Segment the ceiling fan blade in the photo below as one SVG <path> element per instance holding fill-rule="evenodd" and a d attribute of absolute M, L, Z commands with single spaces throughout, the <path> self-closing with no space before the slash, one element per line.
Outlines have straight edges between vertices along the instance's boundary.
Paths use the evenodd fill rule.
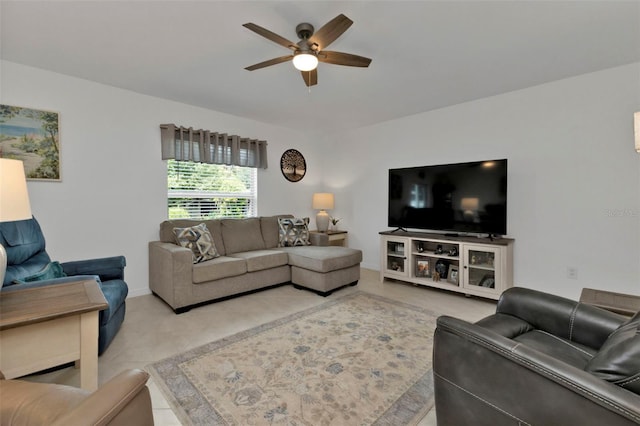
<path fill-rule="evenodd" d="M 320 51 L 317 56 L 319 61 L 321 62 L 339 65 L 359 67 L 368 67 L 371 62 L 371 59 L 357 55 L 339 52 L 331 51 Z"/>
<path fill-rule="evenodd" d="M 340 14 L 322 27 L 312 35 L 309 39 L 310 42 L 317 45 L 317 50 L 321 50 L 327 47 L 348 29 L 354 22 L 342 14 Z"/>
<path fill-rule="evenodd" d="M 275 58 L 259 63 L 247 67 L 244 69 L 251 71 L 278 64 L 284 62 L 292 60 L 293 56 L 294 55 L 287 55 L 281 57 Z"/>
<path fill-rule="evenodd" d="M 307 87 L 308 86 L 309 87 L 317 84 L 317 68 L 311 71 L 301 71 L 301 74 L 304 81 Z"/>
<path fill-rule="evenodd" d="M 275 33 L 262 27 L 252 23 L 243 24 L 244 27 L 276 43 L 281 45 L 286 48 L 293 50 L 297 50 L 298 46 L 294 43 Z"/>

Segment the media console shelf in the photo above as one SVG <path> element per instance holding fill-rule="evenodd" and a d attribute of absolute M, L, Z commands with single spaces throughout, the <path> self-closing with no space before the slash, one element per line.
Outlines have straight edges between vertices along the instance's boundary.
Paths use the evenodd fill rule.
<path fill-rule="evenodd" d="M 513 239 L 505 238 L 493 239 L 462 236 L 447 236 L 443 234 L 397 231 L 382 231 L 381 236 L 381 255 L 380 276 L 381 282 L 386 278 L 399 280 L 425 286 L 438 288 L 497 300 L 503 291 L 513 286 Z"/>

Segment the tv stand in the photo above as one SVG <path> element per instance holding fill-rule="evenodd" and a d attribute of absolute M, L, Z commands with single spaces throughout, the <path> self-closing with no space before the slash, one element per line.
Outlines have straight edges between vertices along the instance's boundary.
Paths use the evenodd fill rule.
<path fill-rule="evenodd" d="M 397 230 L 380 232 L 381 238 L 381 251 L 380 280 L 390 279 L 408 282 L 418 285 L 448 290 L 497 300 L 505 289 L 513 286 L 513 239 L 501 238 L 491 235 L 489 239 L 480 240 L 476 237 L 445 234 L 410 232 Z"/>

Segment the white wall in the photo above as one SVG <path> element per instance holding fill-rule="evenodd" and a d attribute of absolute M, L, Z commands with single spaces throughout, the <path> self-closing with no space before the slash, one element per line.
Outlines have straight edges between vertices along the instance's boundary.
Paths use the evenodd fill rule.
<path fill-rule="evenodd" d="M 595 287 L 640 295 L 640 155 L 633 150 L 632 112 L 640 110 L 640 63 L 573 78 L 384 123 L 333 136 L 320 143 L 294 131 L 4 61 L 0 63 L 0 103 L 60 112 L 62 182 L 28 182 L 33 211 L 43 227 L 52 259 L 63 261 L 121 254 L 127 256 L 126 278 L 133 296 L 148 293 L 147 242 L 157 238 L 158 224 L 166 218 L 166 165 L 160 158 L 159 124 L 169 122 L 265 139 L 269 142 L 269 169 L 259 172 L 259 214 L 267 215 L 287 212 L 315 217 L 310 207 L 311 194 L 317 190 L 333 190 L 336 194 L 336 208 L 329 213 L 342 219 L 340 226 L 349 230 L 349 244 L 364 251 L 364 267 L 379 269 L 379 231 L 386 230 L 387 174 L 388 168 L 507 157 L 509 161 L 509 236 L 515 238 L 515 284 L 576 298 L 582 287 Z M 288 148 L 300 149 L 308 163 L 308 175 L 299 183 L 288 183 L 279 172 L 279 156 Z M 567 279 L 566 267 L 578 268 L 578 280 Z"/>
<path fill-rule="evenodd" d="M 640 156 L 633 149 L 633 111 L 640 111 L 640 64 L 636 63 L 400 119 L 332 136 L 325 143 L 336 145 L 331 158 L 325 160 L 327 186 L 336 190 L 336 215 L 344 217 L 344 228 L 349 230 L 350 245 L 364 250 L 364 266 L 379 270 L 379 231 L 387 230 L 387 174 L 389 168 L 502 158 L 509 159 L 508 192 L 508 234 L 516 240 L 514 268 L 516 285 L 534 288 L 577 299 L 583 287 L 593 287 L 640 295 Z M 577 268 L 577 279 L 567 279 L 567 267 Z"/>
<path fill-rule="evenodd" d="M 161 160 L 159 124 L 166 123 L 209 129 L 268 141 L 269 169 L 259 171 L 259 215 L 286 213 L 312 216 L 311 195 L 319 186 L 322 178 L 319 165 L 317 146 L 301 133 L 209 110 L 194 107 L 9 62 L 1 61 L 0 66 L 0 103 L 59 112 L 60 121 L 62 182 L 28 181 L 32 211 L 43 228 L 47 243 L 47 250 L 54 260 L 67 261 L 123 254 L 127 259 L 125 277 L 132 296 L 148 293 L 148 261 L 147 242 L 158 238 L 159 223 L 166 218 L 166 163 Z M 309 171 L 302 181 L 293 184 L 284 179 L 279 168 L 280 155 L 288 148 L 296 148 L 305 155 Z"/>

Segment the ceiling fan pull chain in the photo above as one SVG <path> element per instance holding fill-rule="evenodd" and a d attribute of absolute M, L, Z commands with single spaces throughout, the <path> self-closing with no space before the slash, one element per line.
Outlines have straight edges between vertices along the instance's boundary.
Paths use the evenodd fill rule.
<path fill-rule="evenodd" d="M 308 71 L 308 80 L 311 81 L 311 71 Z M 309 85 L 308 88 L 308 92 L 310 95 L 311 91 L 311 85 Z"/>

